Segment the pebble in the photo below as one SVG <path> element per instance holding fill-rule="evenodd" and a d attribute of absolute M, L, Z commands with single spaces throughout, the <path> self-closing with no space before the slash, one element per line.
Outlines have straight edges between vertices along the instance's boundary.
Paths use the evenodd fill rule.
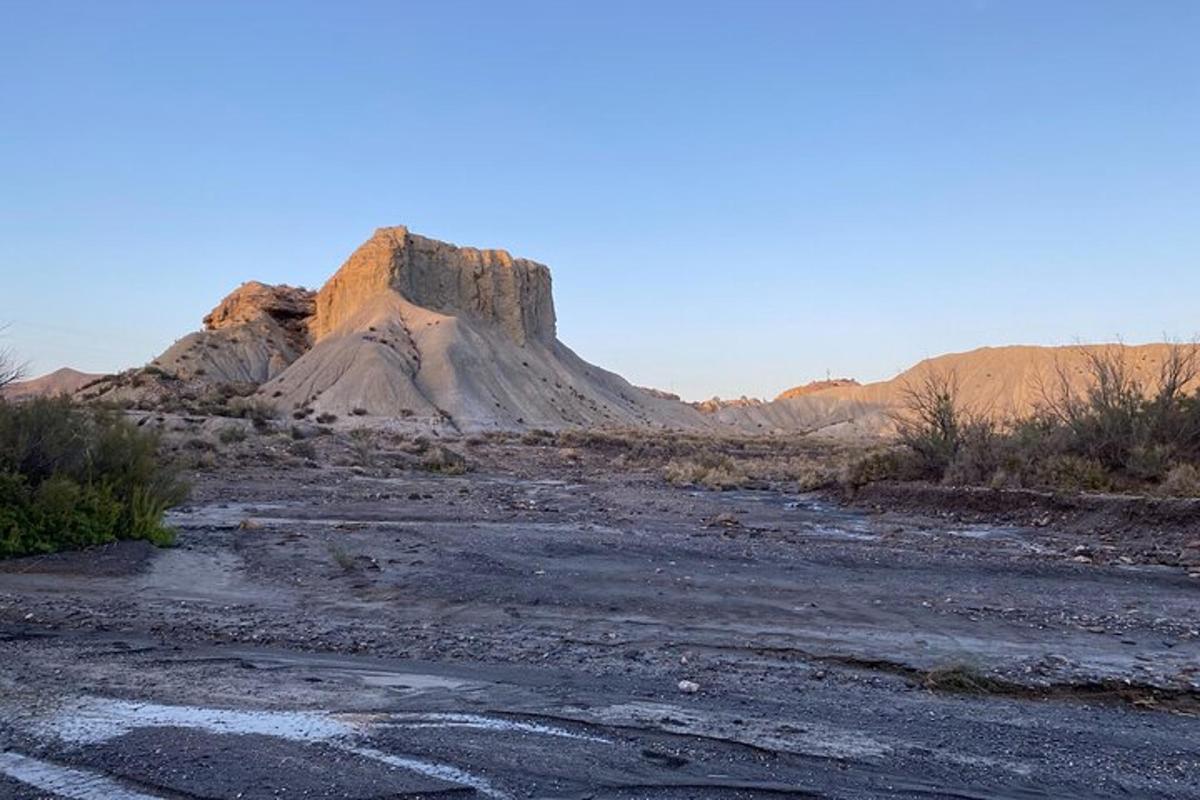
<path fill-rule="evenodd" d="M 680 692 L 691 694 L 697 693 L 699 691 L 700 687 L 698 683 L 688 680 L 680 680 L 678 684 L 678 688 Z"/>

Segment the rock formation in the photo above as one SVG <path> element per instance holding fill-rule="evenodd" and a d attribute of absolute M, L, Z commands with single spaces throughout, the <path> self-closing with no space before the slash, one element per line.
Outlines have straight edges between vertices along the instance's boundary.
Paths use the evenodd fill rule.
<path fill-rule="evenodd" d="M 557 340 L 549 270 L 539 263 L 514 258 L 505 251 L 462 248 L 414 235 L 402 227 L 380 229 L 354 253 L 318 293 L 310 329 L 314 345 L 291 366 L 262 387 L 260 395 L 292 413 L 356 414 L 452 425 L 462 430 L 582 426 L 703 426 L 706 422 L 686 405 L 639 390 L 617 376 L 585 362 Z"/>
<path fill-rule="evenodd" d="M 405 227 L 379 228 L 367 242 L 360 246 L 317 294 L 315 317 L 310 327 L 316 341 L 330 334 L 350 319 L 364 304 L 391 290 L 411 304 L 450 316 L 464 316 L 478 322 L 495 325 L 520 346 L 531 340 L 547 344 L 554 341 L 556 332 L 549 268 L 532 261 L 514 258 L 505 251 L 458 247 L 410 233 Z"/>
<path fill-rule="evenodd" d="M 204 408 L 257 387 L 257 399 L 295 417 L 386 418 L 394 424 L 471 430 L 582 427 L 705 427 L 711 423 L 683 402 L 636 388 L 618 376 L 583 361 L 557 339 L 549 268 L 535 262 L 513 257 L 505 251 L 459 247 L 413 234 L 403 227 L 381 228 L 354 252 L 319 292 L 252 282 L 240 286 L 204 318 L 204 330 L 185 336 L 144 368 L 114 376 L 86 396 L 145 406 Z"/>

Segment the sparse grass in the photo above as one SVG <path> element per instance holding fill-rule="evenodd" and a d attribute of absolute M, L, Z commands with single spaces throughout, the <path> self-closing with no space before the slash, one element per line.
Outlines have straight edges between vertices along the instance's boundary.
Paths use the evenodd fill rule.
<path fill-rule="evenodd" d="M 522 433 L 489 432 L 470 437 L 468 445 L 487 443 L 557 447 L 565 461 L 585 464 L 589 459 L 604 458 L 609 469 L 638 470 L 660 475 L 674 485 L 698 486 L 715 490 L 772 486 L 808 491 L 836 484 L 842 462 L 862 448 L 857 444 L 840 444 L 799 435 L 776 437 L 723 436 L 676 431 L 570 429 L 556 432 L 537 430 Z"/>

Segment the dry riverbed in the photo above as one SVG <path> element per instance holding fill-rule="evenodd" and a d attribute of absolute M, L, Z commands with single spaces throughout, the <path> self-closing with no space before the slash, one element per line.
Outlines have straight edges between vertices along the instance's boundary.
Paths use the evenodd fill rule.
<path fill-rule="evenodd" d="M 507 443 L 458 444 L 474 468 L 461 476 L 390 466 L 242 462 L 198 473 L 192 502 L 172 514 L 179 546 L 161 551 L 137 543 L 0 563 L 0 798 L 378 798 L 451 796 L 565 798 L 945 797 L 949 798 L 1198 797 L 1200 791 L 1200 583 L 1185 566 L 1105 550 L 1110 540 L 1055 518 L 926 513 L 883 497 L 846 507 L 830 497 L 777 490 L 714 492 L 668 486 L 656 471 L 629 470 L 602 453 Z"/>

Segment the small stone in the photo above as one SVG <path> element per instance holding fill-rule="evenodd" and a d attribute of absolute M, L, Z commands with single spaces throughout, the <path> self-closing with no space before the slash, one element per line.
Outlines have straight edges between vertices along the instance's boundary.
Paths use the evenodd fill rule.
<path fill-rule="evenodd" d="M 700 687 L 698 683 L 688 680 L 680 680 L 678 684 L 678 688 L 680 692 L 691 694 L 697 693 L 699 691 Z"/>

